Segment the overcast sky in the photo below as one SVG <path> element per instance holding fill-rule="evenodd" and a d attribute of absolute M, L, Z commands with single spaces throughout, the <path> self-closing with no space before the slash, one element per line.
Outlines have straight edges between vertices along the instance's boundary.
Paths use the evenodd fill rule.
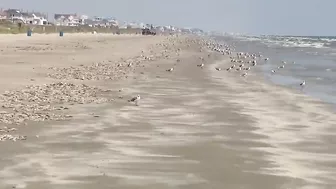
<path fill-rule="evenodd" d="M 56 13 L 79 13 L 91 16 L 111 16 L 123 20 L 166 25 L 173 25 L 189 27 L 198 27 L 207 30 L 212 30 L 228 32 L 236 32 L 250 34 L 273 34 L 296 35 L 336 35 L 335 12 L 336 0 L 117 0 L 18 0 L 0 0 L 0 8 L 14 8 L 43 11 L 49 13 L 49 19 L 51 14 Z"/>

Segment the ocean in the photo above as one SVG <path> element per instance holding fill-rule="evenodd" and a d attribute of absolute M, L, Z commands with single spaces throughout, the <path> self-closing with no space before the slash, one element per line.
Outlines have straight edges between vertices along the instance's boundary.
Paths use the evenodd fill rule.
<path fill-rule="evenodd" d="M 259 52 L 265 57 L 269 58 L 268 62 L 259 66 L 265 78 L 275 84 L 301 90 L 305 93 L 319 99 L 336 107 L 336 37 L 324 36 L 249 36 L 224 36 L 216 39 L 222 40 L 224 39 L 226 43 L 234 44 L 237 52 Z M 278 66 L 283 65 L 283 61 L 287 62 L 284 69 L 277 69 Z M 302 81 L 306 81 L 306 86 L 302 89 L 299 85 Z M 276 73 L 270 71 L 275 69 Z"/>

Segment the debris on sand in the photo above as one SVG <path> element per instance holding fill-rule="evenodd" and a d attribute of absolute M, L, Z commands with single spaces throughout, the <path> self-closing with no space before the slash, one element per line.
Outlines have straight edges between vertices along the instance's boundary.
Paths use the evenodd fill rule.
<path fill-rule="evenodd" d="M 112 63 L 111 61 L 107 61 L 110 63 L 94 63 L 91 65 L 82 65 L 75 67 L 73 66 L 64 68 L 50 67 L 49 70 L 52 70 L 52 73 L 48 73 L 48 77 L 56 79 L 69 80 L 69 79 L 84 80 L 117 80 L 129 77 L 129 73 L 130 73 L 135 71 L 136 67 L 144 67 L 144 65 L 139 65 L 146 61 L 152 61 L 160 58 L 164 58 L 166 55 L 166 53 L 159 53 L 157 54 L 153 54 L 146 56 L 142 54 L 141 56 L 136 56 L 132 58 L 125 60 L 123 59 L 117 62 Z"/>
<path fill-rule="evenodd" d="M 53 72 L 48 74 L 49 77 L 56 79 L 62 79 L 93 80 L 116 80 L 120 79 L 127 78 L 128 74 L 134 71 L 136 66 L 139 66 L 142 61 L 146 61 L 144 57 L 135 57 L 135 58 L 122 61 L 118 63 L 94 63 L 88 66 L 83 65 L 76 67 L 72 67 L 62 68 L 52 67 L 48 69 L 53 70 Z"/>
<path fill-rule="evenodd" d="M 90 87 L 84 84 L 80 85 L 62 82 L 56 82 L 58 83 L 47 84 L 40 86 L 35 86 L 31 85 L 22 90 L 12 91 L 6 91 L 4 94 L 0 95 L 0 102 L 2 103 L 2 107 L 5 111 L 0 111 L 0 122 L 7 124 L 20 124 L 23 122 L 28 120 L 33 121 L 58 120 L 64 120 L 72 117 L 62 114 L 62 110 L 67 110 L 66 104 L 77 104 L 100 103 L 107 102 L 111 100 L 103 96 L 104 90 L 94 87 Z"/>
<path fill-rule="evenodd" d="M 63 79 L 70 80 L 68 79 L 87 80 L 114 80 L 122 78 L 127 76 L 127 71 L 131 71 L 132 67 L 122 66 L 116 66 L 111 64 L 97 63 L 96 63 L 90 66 L 71 67 L 63 68 L 57 68 L 53 67 L 48 69 L 54 70 L 53 71 L 53 72 L 48 74 L 49 77 L 56 79 Z"/>
<path fill-rule="evenodd" d="M 15 135 L 5 134 L 1 134 L 3 133 L 7 133 L 12 132 L 18 130 L 15 128 L 2 127 L 4 128 L 0 129 L 0 142 L 2 141 L 6 141 L 10 140 L 13 141 L 22 140 L 26 140 L 26 136 Z"/>
<path fill-rule="evenodd" d="M 26 140 L 27 138 L 26 136 L 14 135 L 6 134 L 4 135 L 0 135 L 0 142 L 2 141 L 6 141 L 10 140 L 16 142 L 14 141 L 21 140 Z"/>

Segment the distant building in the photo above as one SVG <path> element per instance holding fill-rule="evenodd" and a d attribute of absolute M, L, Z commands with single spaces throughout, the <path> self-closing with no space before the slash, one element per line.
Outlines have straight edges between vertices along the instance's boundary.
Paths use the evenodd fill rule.
<path fill-rule="evenodd" d="M 82 21 L 80 17 L 77 16 L 77 14 L 55 14 L 54 17 L 54 24 L 60 26 L 76 26 L 81 25 L 83 21 Z"/>
<path fill-rule="evenodd" d="M 30 20 L 30 24 L 39 25 L 47 25 L 48 23 L 48 19 L 47 21 L 46 15 L 36 12 L 30 14 L 33 16 L 33 17 L 31 21 Z"/>
<path fill-rule="evenodd" d="M 189 28 L 182 28 L 181 31 L 181 33 L 191 33 L 191 29 Z"/>
<path fill-rule="evenodd" d="M 87 19 L 88 21 L 89 17 L 90 16 L 85 15 L 81 15 L 79 20 L 79 24 L 84 25 Z"/>
<path fill-rule="evenodd" d="M 0 11 L 0 20 L 6 20 L 7 18 L 7 14 L 2 8 Z"/>
<path fill-rule="evenodd" d="M 87 25 L 91 27 L 118 27 L 118 25 L 119 25 L 117 20 L 113 18 L 111 18 L 95 17 L 91 19 L 87 19 L 85 22 L 85 25 Z"/>
<path fill-rule="evenodd" d="M 139 23 L 139 27 L 143 29 L 145 28 L 145 24 L 143 23 Z"/>
<path fill-rule="evenodd" d="M 92 19 L 95 21 L 99 22 L 103 21 L 103 17 L 96 16 Z"/>
<path fill-rule="evenodd" d="M 144 27 L 145 26 L 141 23 L 131 22 L 129 23 L 125 23 L 126 27 L 126 28 L 133 29 L 143 29 Z"/>
<path fill-rule="evenodd" d="M 89 16 L 83 15 L 80 16 L 76 14 L 55 14 L 54 17 L 54 24 L 60 26 L 73 26 L 86 25 L 92 27 L 111 27 L 115 26 L 116 27 L 118 26 L 118 22 L 114 19 L 110 18 L 105 18 L 96 16 L 92 18 L 89 18 Z"/>
<path fill-rule="evenodd" d="M 111 26 L 118 27 L 119 25 L 119 23 L 117 19 L 113 18 L 108 18 L 108 20 Z"/>
<path fill-rule="evenodd" d="M 18 9 L 10 9 L 3 11 L 4 18 L 5 17 L 9 20 L 18 23 L 28 24 L 39 25 L 47 25 L 48 23 L 48 21 L 45 15 L 41 13 L 35 12 L 31 13 L 27 12 L 24 12 Z"/>

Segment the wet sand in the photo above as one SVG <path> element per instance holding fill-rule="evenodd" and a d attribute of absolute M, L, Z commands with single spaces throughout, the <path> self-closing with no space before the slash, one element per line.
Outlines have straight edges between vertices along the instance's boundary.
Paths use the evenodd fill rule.
<path fill-rule="evenodd" d="M 115 37 L 103 36 L 97 37 L 87 37 L 80 40 L 83 45 L 90 45 L 92 49 L 76 50 L 71 53 L 61 50 L 54 51 L 43 59 L 40 54 L 24 52 L 25 56 L 19 56 L 39 69 L 39 71 L 22 74 L 31 66 L 26 66 L 16 75 L 6 75 L 17 85 L 9 86 L 1 79 L 4 90 L 22 87 L 30 82 L 41 84 L 60 80 L 47 77 L 48 67 L 60 67 L 88 65 L 93 62 L 112 61 L 126 56 L 131 57 L 138 56 L 142 50 L 150 53 L 149 46 L 154 45 L 150 54 L 163 55 L 153 60 L 140 63 L 122 79 L 97 81 L 74 79 L 66 80 L 67 82 L 82 83 L 111 89 L 110 94 L 115 99 L 111 102 L 98 104 L 84 104 L 71 106 L 68 112 L 74 118 L 66 121 L 31 122 L 27 125 L 18 127 L 16 133 L 26 135 L 28 140 L 15 142 L 9 141 L 0 142 L 1 155 L 0 188 L 97 188 L 183 188 L 266 188 L 334 188 L 336 181 L 336 164 L 334 140 L 336 119 L 335 114 L 319 101 L 303 95 L 298 91 L 288 89 L 263 82 L 258 75 L 253 72 L 245 79 L 236 72 L 216 71 L 215 67 L 227 68 L 230 64 L 228 58 L 212 52 L 210 58 L 205 58 L 205 68 L 195 66 L 201 63 L 200 56 L 207 57 L 207 51 L 199 52 L 198 44 L 187 43 L 184 38 L 170 38 L 169 43 L 165 37 Z M 7 68 L 18 69 L 12 65 L 20 57 L 13 52 L 7 49 Z M 55 38 L 53 43 L 60 43 L 71 49 L 70 45 L 79 39 L 75 37 L 60 42 Z M 127 102 L 128 98 L 141 94 L 139 106 Z M 157 47 L 157 43 L 167 44 L 165 51 Z M 70 56 L 74 58 L 60 61 L 60 57 Z M 173 72 L 165 72 L 172 67 L 176 67 Z M 38 39 L 44 41 L 50 39 Z"/>

